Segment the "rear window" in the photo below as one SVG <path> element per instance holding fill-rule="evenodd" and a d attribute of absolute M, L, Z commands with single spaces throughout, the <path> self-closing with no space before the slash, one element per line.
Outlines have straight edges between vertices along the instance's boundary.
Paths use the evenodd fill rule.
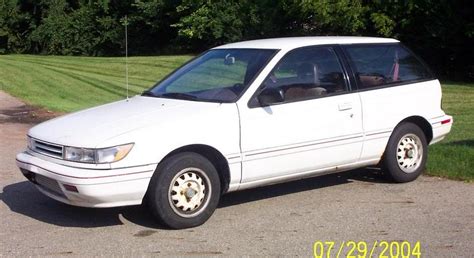
<path fill-rule="evenodd" d="M 352 64 L 358 82 L 359 88 L 365 89 L 380 86 L 433 79 L 433 76 L 423 63 L 414 55 L 404 47 L 398 44 L 386 44 L 382 45 L 358 45 L 344 46 L 351 60 Z"/>

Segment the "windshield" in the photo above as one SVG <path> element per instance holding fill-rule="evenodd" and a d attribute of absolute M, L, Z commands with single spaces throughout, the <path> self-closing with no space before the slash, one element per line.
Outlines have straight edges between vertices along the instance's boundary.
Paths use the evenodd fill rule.
<path fill-rule="evenodd" d="M 181 67 L 169 76 L 149 90 L 143 93 L 144 96 L 172 98 L 200 101 L 225 102 L 235 102 L 240 96 L 258 73 L 268 62 L 276 51 L 267 49 L 215 49 L 207 52 Z"/>

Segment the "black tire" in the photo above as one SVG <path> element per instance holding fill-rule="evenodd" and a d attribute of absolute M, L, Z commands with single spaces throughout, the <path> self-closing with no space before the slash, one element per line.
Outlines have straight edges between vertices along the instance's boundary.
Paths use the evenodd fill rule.
<path fill-rule="evenodd" d="M 405 122 L 396 127 L 391 136 L 387 145 L 382 163 L 383 171 L 387 178 L 395 182 L 401 183 L 413 181 L 424 171 L 428 155 L 427 141 L 424 133 L 420 127 L 413 123 Z"/>
<path fill-rule="evenodd" d="M 151 180 L 147 194 L 149 207 L 156 218 L 163 224 L 175 229 L 189 228 L 198 226 L 206 222 L 216 209 L 221 195 L 219 174 L 211 162 L 204 157 L 198 154 L 190 152 L 184 152 L 169 157 L 159 164 Z M 182 204 L 193 206 L 191 207 L 184 206 L 176 207 Z M 185 189 L 178 192 L 174 189 Z"/>

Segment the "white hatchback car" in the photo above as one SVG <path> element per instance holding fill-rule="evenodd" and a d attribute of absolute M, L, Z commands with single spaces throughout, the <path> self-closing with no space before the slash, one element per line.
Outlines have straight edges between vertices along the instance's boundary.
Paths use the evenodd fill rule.
<path fill-rule="evenodd" d="M 146 201 L 156 218 L 172 228 L 192 227 L 204 223 L 214 211 L 223 193 L 285 181 L 368 166 L 380 165 L 385 173 L 396 182 L 407 182 L 416 179 L 423 171 L 427 158 L 428 145 L 442 140 L 450 131 L 453 119 L 441 110 L 442 93 L 439 82 L 419 58 L 396 40 L 384 38 L 352 37 L 300 37 L 248 41 L 224 45 L 211 49 L 187 63 L 140 96 L 66 115 L 35 126 L 28 132 L 28 150 L 17 155 L 16 161 L 23 174 L 44 194 L 59 201 L 73 205 L 89 207 L 106 207 L 141 204 Z"/>

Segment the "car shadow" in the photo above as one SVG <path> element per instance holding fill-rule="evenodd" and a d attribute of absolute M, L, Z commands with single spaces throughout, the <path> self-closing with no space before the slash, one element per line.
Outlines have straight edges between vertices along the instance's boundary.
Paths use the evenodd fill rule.
<path fill-rule="evenodd" d="M 240 204 L 248 202 L 257 201 L 294 193 L 319 189 L 336 185 L 348 184 L 357 181 L 380 183 L 389 183 L 382 174 L 380 170 L 376 168 L 365 168 L 363 169 L 359 169 L 333 174 L 302 179 L 294 181 L 265 186 L 231 193 L 222 196 L 218 208 L 221 208 Z"/>
<path fill-rule="evenodd" d="M 46 223 L 64 227 L 77 227 L 88 228 L 112 226 L 124 224 L 122 217 L 126 220 L 148 227 L 155 228 L 164 228 L 158 224 L 144 207 L 139 205 L 113 208 L 87 208 L 68 205 L 54 200 L 40 193 L 33 184 L 28 181 L 24 181 L 5 186 L 0 194 L 0 201 L 4 202 L 11 211 Z"/>
<path fill-rule="evenodd" d="M 77 207 L 64 204 L 45 196 L 38 191 L 33 184 L 27 181 L 6 185 L 0 195 L 0 201 L 4 202 L 11 211 L 45 223 L 51 224 L 63 227 L 75 227 L 90 228 L 111 226 L 124 224 L 124 219 L 129 222 L 148 228 L 163 229 L 168 229 L 156 221 L 144 206 L 134 206 L 111 208 L 101 208 L 101 209 Z M 347 184 L 356 181 L 361 181 L 379 183 L 388 183 L 381 174 L 379 170 L 366 168 L 341 173 L 310 178 L 231 193 L 227 194 L 222 197 L 218 208 L 222 208 L 275 197 L 288 194 L 319 189 L 335 185 Z"/>

